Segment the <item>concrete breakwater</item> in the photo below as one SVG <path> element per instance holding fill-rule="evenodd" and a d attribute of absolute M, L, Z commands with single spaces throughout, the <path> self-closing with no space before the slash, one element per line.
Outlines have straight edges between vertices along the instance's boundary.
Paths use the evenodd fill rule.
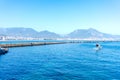
<path fill-rule="evenodd" d="M 17 47 L 21 47 L 30 46 L 34 46 L 45 45 L 58 44 L 64 44 L 66 42 L 33 42 L 29 43 L 22 43 L 10 44 L 0 44 L 0 47 L 6 48 Z"/>
<path fill-rule="evenodd" d="M 62 44 L 73 43 L 92 43 L 103 42 L 107 42 L 105 41 L 67 41 L 63 42 L 31 42 L 25 43 L 21 43 L 7 44 L 0 44 L 0 47 L 6 48 L 17 47 L 22 47 L 29 46 L 33 46 L 46 45 L 58 44 Z M 106 41 L 109 42 L 113 42 L 111 41 Z"/>

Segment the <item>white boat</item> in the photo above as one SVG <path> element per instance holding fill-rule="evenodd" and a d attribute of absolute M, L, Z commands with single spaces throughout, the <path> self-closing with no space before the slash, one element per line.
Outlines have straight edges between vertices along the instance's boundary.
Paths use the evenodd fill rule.
<path fill-rule="evenodd" d="M 93 48 L 96 50 L 101 50 L 102 49 L 101 45 L 100 47 Z"/>

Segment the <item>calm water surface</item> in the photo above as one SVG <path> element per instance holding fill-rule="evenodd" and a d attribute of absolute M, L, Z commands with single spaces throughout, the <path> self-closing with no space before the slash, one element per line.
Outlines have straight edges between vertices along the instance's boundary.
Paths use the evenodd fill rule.
<path fill-rule="evenodd" d="M 50 45 L 40 46 L 26 47 L 10 48 L 8 53 L 0 56 L 0 80 L 120 80 L 120 42 L 104 42 L 100 43 L 103 47 L 102 50 L 98 51 L 95 51 L 93 48 L 95 47 L 95 43 L 87 43 L 69 44 L 62 44 Z"/>

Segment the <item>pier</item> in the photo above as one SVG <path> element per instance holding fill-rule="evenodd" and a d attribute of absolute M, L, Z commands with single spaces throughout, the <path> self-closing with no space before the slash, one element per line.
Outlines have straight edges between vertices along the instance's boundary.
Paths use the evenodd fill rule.
<path fill-rule="evenodd" d="M 24 47 L 29 46 L 33 46 L 46 45 L 59 44 L 64 44 L 66 42 L 33 42 L 29 43 L 21 43 L 9 44 L 0 44 L 0 47 L 5 48 L 18 47 Z"/>
<path fill-rule="evenodd" d="M 57 44 L 61 44 L 74 43 L 91 43 L 104 42 L 114 42 L 112 41 L 93 41 L 89 40 L 91 41 L 71 41 L 57 42 L 31 42 L 21 43 L 7 44 L 0 44 L 0 47 L 5 48 L 19 47 L 33 46 L 47 45 Z"/>

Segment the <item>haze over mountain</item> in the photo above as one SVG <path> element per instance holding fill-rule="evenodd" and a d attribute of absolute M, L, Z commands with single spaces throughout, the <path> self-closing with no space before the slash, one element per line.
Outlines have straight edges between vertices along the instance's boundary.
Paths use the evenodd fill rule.
<path fill-rule="evenodd" d="M 0 34 L 2 34 L 8 36 L 18 36 L 29 37 L 32 36 L 30 37 L 37 35 L 37 33 L 34 29 L 30 28 L 0 28 Z"/>
<path fill-rule="evenodd" d="M 39 32 L 31 28 L 25 28 L 19 27 L 21 28 L 0 28 L 0 35 L 12 36 L 27 37 L 42 38 L 70 38 L 75 39 L 73 38 L 82 39 L 87 39 L 91 38 L 96 39 L 94 38 L 100 39 L 105 38 L 120 39 L 120 36 L 118 35 L 113 35 L 105 33 L 103 33 L 99 31 L 92 28 L 86 29 L 78 29 L 68 34 L 67 33 L 65 37 L 64 35 L 64 37 L 59 34 L 56 34 L 56 33 L 45 30 L 46 31 L 41 31 Z"/>
<path fill-rule="evenodd" d="M 60 38 L 61 36 L 60 35 L 53 32 L 52 32 L 45 30 L 46 31 L 42 31 L 38 33 L 39 37 L 42 38 Z"/>
<path fill-rule="evenodd" d="M 107 33 L 103 33 L 99 31 L 92 28 L 88 28 L 90 29 L 79 29 L 74 31 L 67 35 L 68 37 L 73 38 L 115 38 L 120 37 L 120 36 L 108 34 Z"/>
<path fill-rule="evenodd" d="M 30 37 L 39 38 L 37 37 L 42 38 L 59 38 L 60 36 L 60 35 L 53 32 L 47 31 L 47 30 L 39 32 L 38 32 L 35 30 L 31 28 L 25 28 L 19 27 L 21 28 L 0 28 L 0 35 L 13 36 L 27 37 Z"/>

